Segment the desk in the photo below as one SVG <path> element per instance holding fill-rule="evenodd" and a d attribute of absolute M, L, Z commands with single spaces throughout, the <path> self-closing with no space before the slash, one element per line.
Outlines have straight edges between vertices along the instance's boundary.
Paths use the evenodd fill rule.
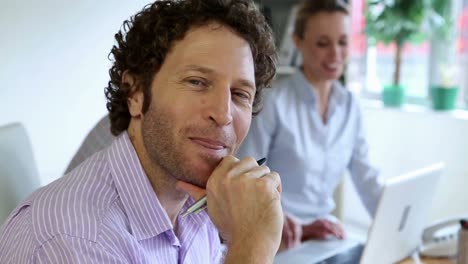
<path fill-rule="evenodd" d="M 435 258 L 421 258 L 421 263 L 424 264 L 456 264 L 456 260 L 454 259 Z M 400 264 L 413 264 L 414 262 L 414 261 L 410 259 L 407 259 L 398 263 Z"/>
<path fill-rule="evenodd" d="M 328 258 L 353 247 L 357 245 L 358 241 L 351 239 L 346 239 L 344 240 L 338 240 L 318 241 L 310 240 L 303 243 L 298 247 L 281 252 L 276 255 L 274 262 L 276 264 L 305 263 L 314 263 Z M 421 257 L 421 264 L 456 264 L 456 260 L 454 258 L 450 259 L 438 258 L 427 258 Z M 398 263 L 399 264 L 414 264 L 413 260 L 408 258 Z"/>

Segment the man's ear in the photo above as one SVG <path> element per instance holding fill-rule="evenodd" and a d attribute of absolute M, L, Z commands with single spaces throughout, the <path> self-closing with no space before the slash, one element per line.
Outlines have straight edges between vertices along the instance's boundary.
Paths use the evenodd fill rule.
<path fill-rule="evenodd" d="M 122 76 L 122 83 L 130 88 L 129 97 L 128 95 L 127 103 L 129 111 L 131 117 L 141 117 L 142 115 L 143 104 L 144 98 L 143 92 L 140 88 L 139 90 L 137 82 L 133 75 L 127 71 L 125 71 Z"/>

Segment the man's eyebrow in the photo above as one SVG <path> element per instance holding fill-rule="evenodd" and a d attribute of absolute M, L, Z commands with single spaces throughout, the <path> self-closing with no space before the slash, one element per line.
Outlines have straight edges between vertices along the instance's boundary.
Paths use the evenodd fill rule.
<path fill-rule="evenodd" d="M 180 73 L 186 71 L 197 71 L 206 74 L 212 74 L 216 72 L 212 69 L 207 67 L 196 65 L 188 65 L 186 66 L 185 66 L 180 70 L 177 72 Z M 237 79 L 239 80 L 235 80 L 241 85 L 247 87 L 253 90 L 254 92 L 256 89 L 256 87 L 254 83 L 249 80 L 245 79 Z"/>
<path fill-rule="evenodd" d="M 242 79 L 238 80 L 241 85 L 249 88 L 253 90 L 254 91 L 256 91 L 256 87 L 254 83 L 253 83 L 249 80 L 245 79 Z"/>
<path fill-rule="evenodd" d="M 214 72 L 214 70 L 210 68 L 197 65 L 189 65 L 185 66 L 180 70 L 177 72 L 192 71 L 196 71 L 207 74 L 210 74 Z"/>

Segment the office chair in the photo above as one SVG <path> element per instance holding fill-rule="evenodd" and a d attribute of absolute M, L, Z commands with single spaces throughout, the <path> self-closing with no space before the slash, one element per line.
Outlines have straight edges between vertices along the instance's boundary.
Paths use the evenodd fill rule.
<path fill-rule="evenodd" d="M 41 186 L 38 173 L 32 150 L 32 146 L 25 128 L 19 123 L 13 123 L 4 126 L 0 126 L 0 224 L 1 226 L 10 213 L 16 206 L 36 189 Z"/>

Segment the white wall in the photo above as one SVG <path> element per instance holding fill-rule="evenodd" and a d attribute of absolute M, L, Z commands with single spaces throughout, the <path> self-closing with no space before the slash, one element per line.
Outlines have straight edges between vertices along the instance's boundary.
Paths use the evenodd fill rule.
<path fill-rule="evenodd" d="M 468 175 L 468 113 L 460 111 L 449 113 L 434 112 L 430 110 L 406 109 L 407 110 L 385 108 L 372 106 L 367 102 L 362 102 L 367 134 L 370 147 L 370 157 L 376 166 L 380 168 L 383 177 L 387 178 L 397 176 L 403 173 L 429 165 L 434 162 L 441 161 L 446 162 L 446 169 L 442 176 L 437 190 L 434 195 L 428 222 L 457 215 L 468 215 L 468 192 L 466 191 Z M 370 223 L 370 219 L 359 201 L 350 177 L 346 177 L 343 192 L 343 217 L 346 222 L 353 224 L 362 224 L 367 227 Z"/>
<path fill-rule="evenodd" d="M 73 1 L 59 0 L 27 1 L 3 0 L 0 5 L 0 114 L 0 125 L 12 122 L 22 122 L 30 134 L 42 182 L 46 183 L 60 176 L 88 130 L 106 113 L 104 94 L 104 88 L 107 84 L 110 62 L 107 57 L 114 42 L 114 35 L 120 28 L 123 21 L 141 9 L 149 0 L 85 0 Z"/>

